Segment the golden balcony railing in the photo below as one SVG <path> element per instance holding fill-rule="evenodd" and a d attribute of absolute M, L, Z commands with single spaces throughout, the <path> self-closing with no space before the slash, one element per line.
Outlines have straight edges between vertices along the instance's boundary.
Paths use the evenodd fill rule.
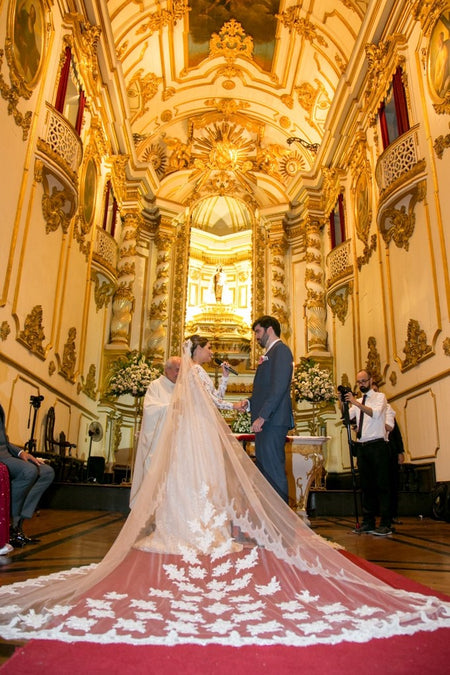
<path fill-rule="evenodd" d="M 78 134 L 72 126 L 52 105 L 46 102 L 47 113 L 46 124 L 43 141 L 50 151 L 65 163 L 72 172 L 76 173 L 80 167 L 83 151 L 82 143 Z"/>
<path fill-rule="evenodd" d="M 326 259 L 327 273 L 327 284 L 328 288 L 332 286 L 337 282 L 350 276 L 353 274 L 353 267 L 351 257 L 351 240 L 348 239 L 333 249 L 329 252 Z"/>
<path fill-rule="evenodd" d="M 378 160 L 376 168 L 376 178 L 379 189 L 382 192 L 388 189 L 400 179 L 418 168 L 420 162 L 418 138 L 418 131 L 419 125 L 414 126 L 388 146 Z"/>
<path fill-rule="evenodd" d="M 100 227 L 97 227 L 96 232 L 95 246 L 93 253 L 93 260 L 100 266 L 104 268 L 115 278 L 117 274 L 118 244 L 112 236 Z"/>

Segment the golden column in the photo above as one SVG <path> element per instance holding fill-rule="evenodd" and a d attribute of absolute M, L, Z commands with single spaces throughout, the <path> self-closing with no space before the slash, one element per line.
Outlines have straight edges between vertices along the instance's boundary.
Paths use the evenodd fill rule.
<path fill-rule="evenodd" d="M 307 339 L 307 350 L 309 354 L 316 352 L 323 352 L 327 351 L 326 311 L 324 282 L 323 261 L 321 242 L 320 225 L 319 221 L 310 219 L 306 226 L 306 260 L 305 283 L 307 292 L 306 297 Z"/>

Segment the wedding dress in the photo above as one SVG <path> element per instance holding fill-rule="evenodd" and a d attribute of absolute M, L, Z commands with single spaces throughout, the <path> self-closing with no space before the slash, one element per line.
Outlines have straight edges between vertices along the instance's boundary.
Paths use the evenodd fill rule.
<path fill-rule="evenodd" d="M 346 559 L 335 547 L 315 534 L 276 494 L 238 443 L 218 411 L 192 363 L 188 343 L 165 422 L 147 474 L 126 523 L 113 546 L 100 564 L 0 587 L 0 635 L 6 639 L 48 638 L 68 641 L 123 642 L 134 644 L 220 643 L 237 646 L 285 644 L 290 645 L 333 644 L 344 641 L 364 642 L 373 638 L 407 634 L 450 626 L 450 604 L 437 598 L 391 588 Z"/>

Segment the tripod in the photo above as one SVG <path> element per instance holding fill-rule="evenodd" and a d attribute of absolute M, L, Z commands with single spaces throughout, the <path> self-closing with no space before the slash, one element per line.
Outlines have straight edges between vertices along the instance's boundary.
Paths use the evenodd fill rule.
<path fill-rule="evenodd" d="M 36 439 L 34 438 L 35 428 L 36 424 L 37 412 L 41 405 L 41 403 L 45 398 L 41 395 L 38 396 L 30 396 L 30 404 L 28 421 L 27 428 L 30 428 L 31 412 L 33 408 L 33 417 L 30 438 L 25 444 L 25 448 L 27 452 L 32 453 L 36 451 Z"/>
<path fill-rule="evenodd" d="M 353 497 L 354 501 L 355 524 L 355 529 L 359 530 L 360 526 L 358 512 L 357 495 L 356 472 L 353 451 L 353 442 L 351 434 L 351 423 L 349 415 L 349 404 L 344 398 L 345 394 L 350 391 L 343 387 L 337 387 L 341 394 L 342 410 L 342 419 L 347 431 L 347 437 L 349 449 L 352 480 Z"/>

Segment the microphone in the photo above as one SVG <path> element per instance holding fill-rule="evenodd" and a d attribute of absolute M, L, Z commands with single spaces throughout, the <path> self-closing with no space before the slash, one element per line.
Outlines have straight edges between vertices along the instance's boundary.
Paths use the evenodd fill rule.
<path fill-rule="evenodd" d="M 239 375 L 239 374 L 234 368 L 227 364 L 226 363 L 225 367 L 228 371 L 235 375 Z M 224 361 L 218 358 L 215 358 L 214 360 L 217 365 L 221 365 L 225 362 Z"/>

